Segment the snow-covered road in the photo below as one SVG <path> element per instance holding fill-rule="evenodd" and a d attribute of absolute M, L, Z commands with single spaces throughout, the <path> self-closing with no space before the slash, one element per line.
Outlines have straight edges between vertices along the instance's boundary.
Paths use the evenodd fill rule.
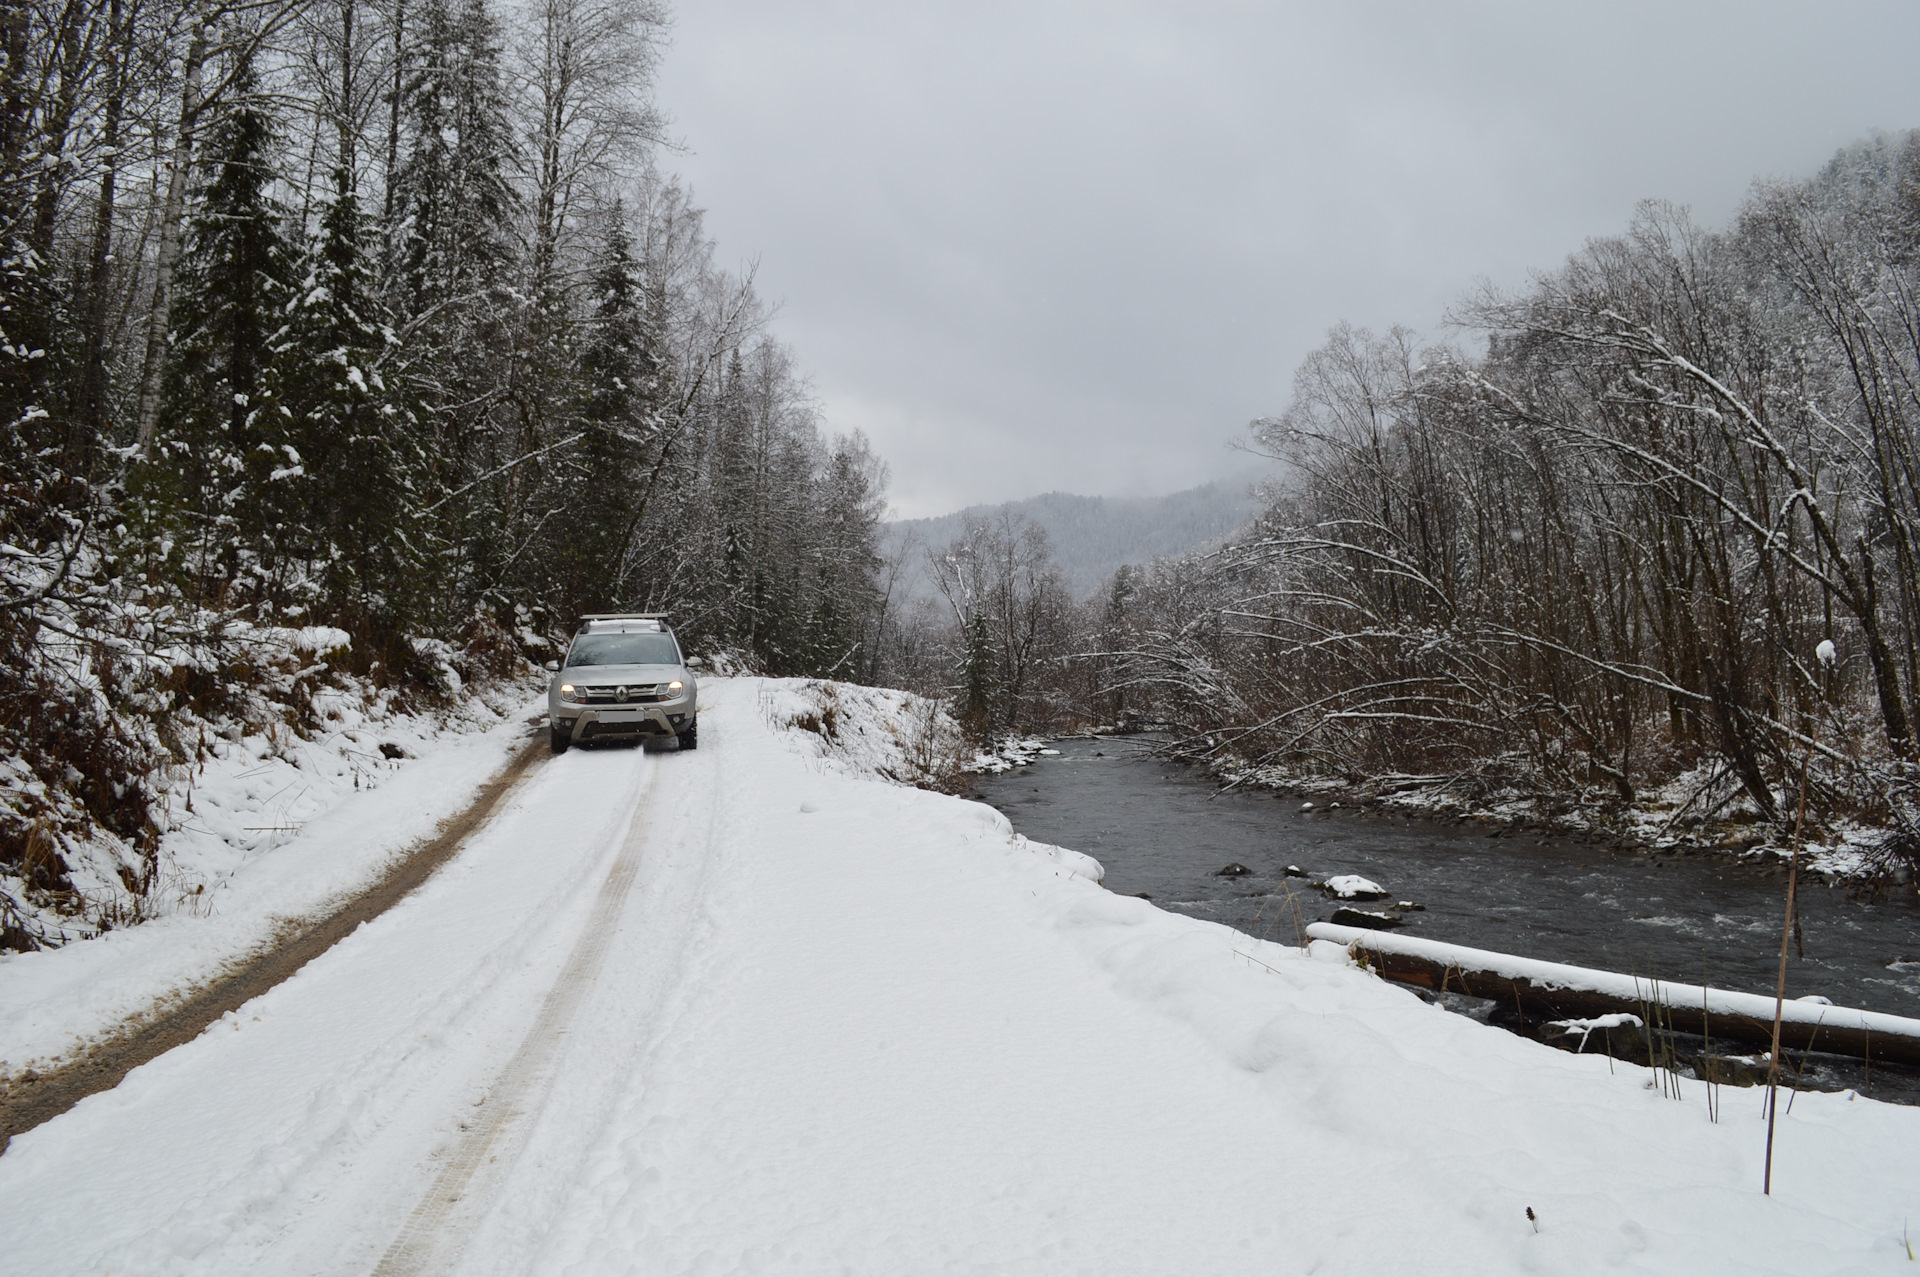
<path fill-rule="evenodd" d="M 741 680 L 704 686 L 700 752 L 575 751 L 538 767 L 493 822 L 423 889 L 233 1017 L 15 1142 L 0 1160 L 0 1270 L 9 1273 L 1353 1273 L 1912 1273 L 1902 1223 L 1920 1219 L 1920 1113 L 1847 1097 L 1802 1095 L 1782 1125 L 1773 1199 L 1759 1194 L 1762 1129 L 1756 1092 L 1724 1091 L 1717 1125 L 1693 1082 L 1676 1102 L 1646 1088 L 1647 1072 L 1554 1052 L 1444 1013 L 1323 953 L 1312 958 L 1104 892 L 1085 858 L 1024 842 L 988 807 L 876 781 L 809 733 L 776 727 L 808 710 L 803 687 Z M 848 692 L 840 710 L 880 740 L 899 699 Z"/>

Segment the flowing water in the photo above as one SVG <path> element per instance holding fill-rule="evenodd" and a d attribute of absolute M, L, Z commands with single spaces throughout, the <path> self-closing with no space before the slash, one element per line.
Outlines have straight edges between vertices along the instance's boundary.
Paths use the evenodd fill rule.
<path fill-rule="evenodd" d="M 1273 940 L 1297 944 L 1300 923 L 1327 918 L 1338 903 L 1312 885 L 1334 874 L 1360 874 L 1390 893 L 1375 909 L 1406 900 L 1426 907 L 1405 913 L 1404 933 L 1533 958 L 1766 994 L 1775 988 L 1787 881 L 1784 866 L 1744 864 L 1720 856 L 1628 854 L 1576 837 L 1516 833 L 1491 836 L 1482 828 L 1353 809 L 1302 810 L 1302 799 L 1259 791 L 1221 792 L 1202 772 L 1148 756 L 1137 741 L 1073 738 L 1053 743 L 1058 753 L 1000 775 L 977 778 L 975 789 L 1030 838 L 1079 850 L 1102 861 L 1109 890 L 1151 897 L 1156 905 Z M 1835 1003 L 1920 1019 L 1920 903 L 1911 892 L 1874 902 L 1804 875 L 1799 888 L 1805 956 L 1790 958 L 1787 996 L 1823 995 Z M 1246 877 L 1216 876 L 1230 862 L 1249 868 Z"/>

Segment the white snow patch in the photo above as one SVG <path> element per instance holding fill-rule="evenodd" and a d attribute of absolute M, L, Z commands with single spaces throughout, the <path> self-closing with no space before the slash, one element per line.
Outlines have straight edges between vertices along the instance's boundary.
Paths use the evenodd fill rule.
<path fill-rule="evenodd" d="M 464 1144 L 587 931 L 602 884 L 631 836 L 645 854 L 606 939 L 604 974 L 583 992 L 530 1104 L 508 1120 L 444 1228 L 469 1273 L 1180 1273 L 1693 1274 L 1903 1273 L 1920 1112 L 1841 1095 L 1801 1094 L 1779 1117 L 1771 1198 L 1759 1192 L 1764 1121 L 1756 1093 L 1725 1091 L 1714 1123 L 1702 1087 L 1675 1101 L 1645 1088 L 1647 1069 L 1559 1052 L 1438 1009 L 1350 964 L 1344 946 L 1317 940 L 1306 954 L 1104 891 L 1086 859 L 1024 840 L 986 806 L 874 779 L 911 759 L 871 717 L 887 698 L 785 681 L 703 682 L 700 751 L 577 750 L 542 764 L 499 817 L 419 893 L 223 1024 L 16 1142 L 0 1162 L 0 1225 L 10 1267 L 23 1272 L 368 1273 L 452 1152 Z M 834 731 L 797 723 L 832 704 Z"/>
<path fill-rule="evenodd" d="M 1038 737 L 1009 737 L 994 742 L 985 748 L 976 751 L 965 765 L 965 771 L 976 774 L 998 774 L 1030 765 L 1040 757 L 1059 752 L 1047 747 L 1045 740 Z"/>
<path fill-rule="evenodd" d="M 1335 896 L 1342 899 L 1381 899 L 1388 895 L 1385 889 L 1360 875 L 1337 875 L 1326 879 L 1324 887 Z"/>
<path fill-rule="evenodd" d="M 1307 925 L 1307 933 L 1313 940 L 1348 947 L 1359 945 L 1385 953 L 1398 953 L 1469 970 L 1486 971 L 1510 980 L 1526 980 L 1538 988 L 1573 988 L 1599 992 L 1618 999 L 1688 1007 L 1705 1007 L 1711 1015 L 1771 1020 L 1777 1007 L 1774 997 L 1642 977 L 1526 958 L 1404 935 L 1393 935 L 1316 921 Z M 1838 1007 L 1823 998 L 1787 1000 L 1779 1009 L 1784 1021 L 1905 1037 L 1920 1037 L 1920 1021 L 1878 1012 Z"/>
<path fill-rule="evenodd" d="M 155 780 L 162 807 L 159 883 L 148 896 L 149 921 L 38 952 L 0 954 L 0 1078 L 49 1064 L 217 977 L 230 966 L 271 943 L 285 921 L 319 915 L 374 882 L 400 852 L 433 834 L 441 820 L 459 811 L 526 740 L 531 703 L 512 693 L 495 708 L 474 697 L 442 715 L 392 713 L 352 695 L 328 689 L 315 693 L 316 708 L 335 729 L 311 741 L 277 727 L 209 737 L 198 765 L 176 765 Z M 317 627 L 290 633 L 315 652 L 344 646 L 345 632 Z"/>
<path fill-rule="evenodd" d="M 1550 1021 L 1544 1027 L 1548 1029 L 1557 1029 L 1565 1036 L 1580 1035 L 1580 1040 L 1575 1049 L 1576 1053 L 1583 1051 L 1592 1033 L 1596 1030 L 1608 1030 L 1625 1027 L 1644 1028 L 1644 1022 L 1640 1017 L 1627 1013 L 1613 1013 L 1596 1017 Z"/>

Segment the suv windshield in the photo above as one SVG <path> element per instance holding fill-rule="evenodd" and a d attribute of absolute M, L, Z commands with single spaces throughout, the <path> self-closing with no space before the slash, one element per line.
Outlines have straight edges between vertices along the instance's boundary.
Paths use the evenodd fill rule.
<path fill-rule="evenodd" d="M 676 644 L 672 636 L 664 633 L 633 633 L 586 635 L 576 637 L 565 663 L 570 667 L 652 664 L 675 665 L 680 663 Z"/>

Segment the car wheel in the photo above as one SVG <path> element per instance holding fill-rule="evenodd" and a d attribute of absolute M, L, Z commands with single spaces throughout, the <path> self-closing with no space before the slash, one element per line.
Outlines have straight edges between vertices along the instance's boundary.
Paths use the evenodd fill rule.
<path fill-rule="evenodd" d="M 570 729 L 559 726 L 550 725 L 550 745 L 551 753 L 555 755 L 563 754 L 568 748 L 571 742 L 571 733 Z"/>
<path fill-rule="evenodd" d="M 697 721 L 684 732 L 677 735 L 679 748 L 684 751 L 697 749 Z"/>

